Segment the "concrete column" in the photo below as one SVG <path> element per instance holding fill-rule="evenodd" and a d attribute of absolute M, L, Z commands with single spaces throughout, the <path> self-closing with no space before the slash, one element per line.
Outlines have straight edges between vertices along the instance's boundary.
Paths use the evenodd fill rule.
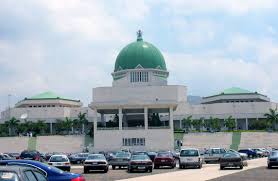
<path fill-rule="evenodd" d="M 101 121 L 102 125 L 106 127 L 106 123 L 104 118 L 104 114 L 102 112 L 101 114 Z"/>
<path fill-rule="evenodd" d="M 122 130 L 122 120 L 123 116 L 122 112 L 122 108 L 120 108 L 118 109 L 119 117 L 119 130 Z"/>
<path fill-rule="evenodd" d="M 97 130 L 97 120 L 98 122 L 97 117 L 97 109 L 95 109 L 94 112 L 93 120 L 94 128 L 94 134 L 96 134 Z"/>
<path fill-rule="evenodd" d="M 248 122 L 248 118 L 247 117 L 245 121 L 246 123 L 246 130 L 248 130 L 248 124 L 249 126 Z"/>
<path fill-rule="evenodd" d="M 50 124 L 50 134 L 53 134 L 53 124 L 51 119 Z"/>
<path fill-rule="evenodd" d="M 148 108 L 146 107 L 144 107 L 144 120 L 145 130 L 149 129 L 148 128 Z"/>
<path fill-rule="evenodd" d="M 182 120 L 179 120 L 180 124 L 180 129 L 183 129 L 182 124 Z"/>
<path fill-rule="evenodd" d="M 238 130 L 238 123 L 236 117 L 235 120 L 235 130 Z"/>
<path fill-rule="evenodd" d="M 170 118 L 169 121 L 169 125 L 172 130 L 174 129 L 173 120 L 173 107 L 171 106 L 169 110 L 169 115 L 170 113 L 169 118 Z"/>

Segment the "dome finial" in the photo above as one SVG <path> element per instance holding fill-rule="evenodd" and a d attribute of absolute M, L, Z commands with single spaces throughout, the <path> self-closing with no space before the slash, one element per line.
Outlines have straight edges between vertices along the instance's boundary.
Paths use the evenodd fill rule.
<path fill-rule="evenodd" d="M 138 30 L 137 33 L 137 41 L 142 41 L 143 40 L 142 36 L 143 32 L 140 30 Z"/>

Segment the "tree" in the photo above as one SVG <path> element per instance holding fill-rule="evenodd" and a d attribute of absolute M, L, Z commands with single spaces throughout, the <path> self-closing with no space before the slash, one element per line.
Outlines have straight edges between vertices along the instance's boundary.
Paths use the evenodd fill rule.
<path fill-rule="evenodd" d="M 65 127 L 64 124 L 64 120 L 58 119 L 56 119 L 56 125 L 55 123 L 56 131 L 59 135 L 60 134 L 67 129 Z"/>
<path fill-rule="evenodd" d="M 183 119 L 182 122 L 182 127 L 186 129 L 187 131 L 191 128 L 192 122 L 192 115 L 188 116 L 188 117 Z"/>
<path fill-rule="evenodd" d="M 87 121 L 86 114 L 88 113 L 81 113 L 81 111 L 78 115 L 78 118 L 81 124 L 79 125 L 82 125 L 82 133 L 84 133 L 84 128 L 85 130 L 84 126 L 88 124 L 88 119 Z"/>
<path fill-rule="evenodd" d="M 41 120 L 38 120 L 37 123 L 33 123 L 34 125 L 34 129 L 32 130 L 36 133 L 34 134 L 40 134 L 45 133 L 45 132 L 47 128 L 47 123 L 46 125 L 45 121 Z"/>
<path fill-rule="evenodd" d="M 194 128 L 198 131 L 201 131 L 201 128 L 203 124 L 202 121 L 203 123 L 203 119 L 196 119 L 192 121 L 192 124 Z"/>
<path fill-rule="evenodd" d="M 15 129 L 19 123 L 21 121 L 18 120 L 14 117 L 11 118 L 11 119 L 5 122 L 5 123 L 9 129 L 9 134 L 10 136 L 15 135 Z"/>
<path fill-rule="evenodd" d="M 229 131 L 234 130 L 236 126 L 235 120 L 231 117 L 233 116 L 230 116 L 226 119 L 225 120 L 224 125 L 227 127 Z"/>
<path fill-rule="evenodd" d="M 8 134 L 8 128 L 6 124 L 0 124 L 0 135 L 1 137 L 6 136 L 8 136 L 9 132 Z"/>
<path fill-rule="evenodd" d="M 269 112 L 270 113 L 265 113 L 264 116 L 265 116 L 269 126 L 273 128 L 271 129 L 275 129 L 275 124 L 277 124 L 278 122 L 278 116 L 277 109 L 271 109 L 270 107 Z"/>
<path fill-rule="evenodd" d="M 66 117 L 64 123 L 63 121 L 63 126 L 67 131 L 69 135 L 71 128 L 72 130 L 73 124 L 73 122 L 71 118 Z"/>
<path fill-rule="evenodd" d="M 211 118 L 211 127 L 213 131 L 220 131 L 221 127 L 221 123 L 219 119 L 217 118 L 212 118 L 211 116 L 210 120 Z"/>

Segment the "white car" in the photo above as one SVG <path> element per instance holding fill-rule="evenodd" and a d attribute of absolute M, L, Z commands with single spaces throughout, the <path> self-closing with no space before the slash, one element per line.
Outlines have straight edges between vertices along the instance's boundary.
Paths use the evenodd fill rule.
<path fill-rule="evenodd" d="M 203 160 L 203 158 L 200 153 L 198 149 L 192 148 L 188 148 L 184 149 L 181 149 L 180 154 L 179 167 L 180 169 L 183 168 L 190 166 L 193 167 L 202 168 Z"/>
<path fill-rule="evenodd" d="M 67 156 L 65 155 L 52 155 L 49 160 L 48 163 L 48 164 L 58 168 L 62 170 L 70 172 L 71 166 L 70 162 Z"/>
<path fill-rule="evenodd" d="M 103 170 L 105 174 L 106 172 L 107 174 L 109 167 L 109 165 L 104 155 L 102 154 L 90 154 L 86 159 L 84 162 L 84 173 L 88 173 L 91 170 Z"/>

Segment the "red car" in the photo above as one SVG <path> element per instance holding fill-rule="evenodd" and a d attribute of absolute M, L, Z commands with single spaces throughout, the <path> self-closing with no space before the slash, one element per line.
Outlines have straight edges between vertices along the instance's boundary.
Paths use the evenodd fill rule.
<path fill-rule="evenodd" d="M 156 169 L 162 166 L 168 166 L 172 168 L 175 168 L 176 166 L 176 161 L 172 153 L 170 152 L 158 152 L 158 153 L 154 160 L 154 168 Z"/>

